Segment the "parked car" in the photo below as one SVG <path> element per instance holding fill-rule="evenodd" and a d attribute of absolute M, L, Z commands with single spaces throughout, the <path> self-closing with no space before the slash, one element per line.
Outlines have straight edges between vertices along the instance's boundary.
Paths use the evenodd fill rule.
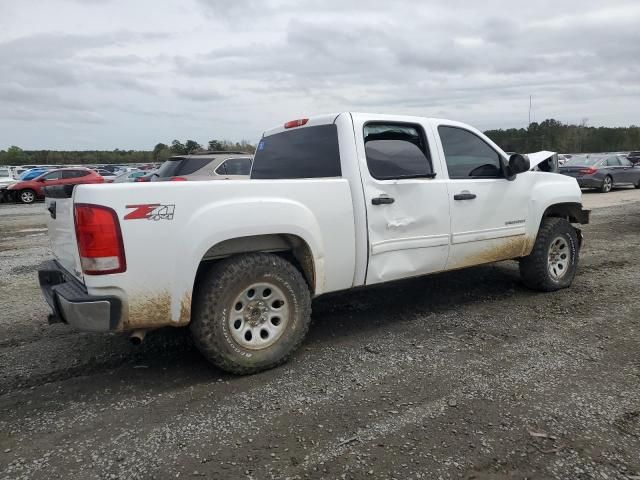
<path fill-rule="evenodd" d="M 7 190 L 8 186 L 17 181 L 13 177 L 12 173 L 9 167 L 0 167 L 0 203 L 8 200 Z"/>
<path fill-rule="evenodd" d="M 91 169 L 93 170 L 104 178 L 105 182 L 109 183 L 113 182 L 117 175 L 111 171 L 100 168 L 96 169 Z"/>
<path fill-rule="evenodd" d="M 135 170 L 133 171 L 129 171 L 122 173 L 113 179 L 111 183 L 116 183 L 135 182 L 139 178 L 147 174 L 145 171 Z"/>
<path fill-rule="evenodd" d="M 169 181 L 231 179 L 244 179 L 249 178 L 252 162 L 252 155 L 241 152 L 211 151 L 195 154 L 173 157 L 164 162 L 150 177 L 150 181 Z"/>
<path fill-rule="evenodd" d="M 633 151 L 628 154 L 626 158 L 633 164 L 635 165 L 640 163 L 640 151 Z"/>
<path fill-rule="evenodd" d="M 60 187 L 47 187 L 48 226 L 54 260 L 39 271 L 40 286 L 52 310 L 51 322 L 64 321 L 84 331 L 129 332 L 132 342 L 139 343 L 148 330 L 166 326 L 190 326 L 196 345 L 211 362 L 235 374 L 247 374 L 280 365 L 300 346 L 309 328 L 311 298 L 336 291 L 509 259 L 518 259 L 523 283 L 536 290 L 551 291 L 570 286 L 576 272 L 582 235 L 571 223 L 589 223 L 589 211 L 581 208 L 581 190 L 573 179 L 553 173 L 531 171 L 528 159 L 518 153 L 509 157 L 479 130 L 459 122 L 417 117 L 345 113 L 295 120 L 264 132 L 257 149 L 250 180 L 187 182 L 152 182 L 143 186 L 121 185 L 116 189 L 82 185 L 71 194 Z"/>
<path fill-rule="evenodd" d="M 559 168 L 559 173 L 573 177 L 577 180 L 578 184 L 581 188 L 594 188 L 603 193 L 609 192 L 614 186 L 623 185 L 632 185 L 640 189 L 640 165 L 634 165 L 628 160 L 622 156 L 618 155 L 609 155 L 607 156 L 574 156 L 567 162 Z"/>
<path fill-rule="evenodd" d="M 104 183 L 104 178 L 91 169 L 85 168 L 63 168 L 46 172 L 31 180 L 21 180 L 9 186 L 8 190 L 12 192 L 14 199 L 20 200 L 22 203 L 29 204 L 33 203 L 36 199 L 44 197 L 43 189 L 47 186 L 60 185 L 64 186 L 69 185 L 96 183 Z"/>

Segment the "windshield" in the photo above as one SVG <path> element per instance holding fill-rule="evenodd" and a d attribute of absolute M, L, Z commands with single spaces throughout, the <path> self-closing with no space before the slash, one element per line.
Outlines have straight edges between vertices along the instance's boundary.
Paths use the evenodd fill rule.
<path fill-rule="evenodd" d="M 574 156 L 563 165 L 564 167 L 571 166 L 592 166 L 598 163 L 602 160 L 602 157 L 589 157 L 591 158 L 583 157 L 576 157 Z"/>
<path fill-rule="evenodd" d="M 46 172 L 45 170 L 28 170 L 24 172 L 19 176 L 19 180 L 29 180 L 34 179 L 39 176 Z"/>

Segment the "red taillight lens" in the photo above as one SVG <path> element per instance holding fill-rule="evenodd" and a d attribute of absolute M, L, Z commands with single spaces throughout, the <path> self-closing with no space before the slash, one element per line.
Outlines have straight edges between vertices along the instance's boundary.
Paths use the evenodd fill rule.
<path fill-rule="evenodd" d="M 592 167 L 590 167 L 588 168 L 581 169 L 580 168 L 579 173 L 590 175 L 591 175 L 597 172 L 597 169 Z"/>
<path fill-rule="evenodd" d="M 183 177 L 173 177 L 169 180 L 174 181 L 188 181 L 188 179 Z"/>
<path fill-rule="evenodd" d="M 135 179 L 135 182 L 150 182 L 150 177 L 139 177 Z"/>
<path fill-rule="evenodd" d="M 88 275 L 98 275 L 126 272 L 126 261 L 121 231 L 117 214 L 113 209 L 103 206 L 88 204 L 75 204 L 75 226 L 81 264 L 83 272 Z"/>
<path fill-rule="evenodd" d="M 303 118 L 305 119 L 299 119 L 290 121 L 285 123 L 284 126 L 285 129 L 293 128 L 302 126 L 306 124 L 309 120 L 308 118 Z"/>

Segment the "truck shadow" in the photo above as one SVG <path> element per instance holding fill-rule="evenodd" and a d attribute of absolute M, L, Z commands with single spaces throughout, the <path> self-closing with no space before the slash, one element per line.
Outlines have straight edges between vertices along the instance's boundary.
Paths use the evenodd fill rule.
<path fill-rule="evenodd" d="M 249 388 L 283 374 L 284 367 L 249 377 L 239 377 L 228 374 L 211 365 L 195 348 L 187 328 L 168 328 L 151 332 L 140 346 L 131 346 L 126 337 L 120 335 L 84 334 L 79 337 L 77 333 L 63 325 L 49 328 L 65 329 L 56 338 L 71 348 L 66 352 L 72 361 L 56 368 L 53 356 L 51 367 L 28 375 L 5 378 L 0 383 L 0 395 L 16 389 L 24 389 L 61 381 L 65 381 L 65 388 L 84 390 L 89 376 L 92 388 L 107 388 L 117 395 L 117 391 L 126 391 L 128 385 L 135 385 L 137 391 L 168 391 L 215 381 L 234 382 L 234 388 Z M 515 261 L 496 264 L 405 280 L 326 295 L 313 300 L 312 328 L 302 347 L 321 351 L 323 344 L 331 344 L 339 336 L 341 341 L 352 339 L 363 345 L 374 340 L 376 332 L 393 328 L 394 323 L 442 312 L 457 311 L 467 305 L 528 292 L 520 283 Z M 294 357 L 304 363 L 304 353 L 299 352 Z"/>

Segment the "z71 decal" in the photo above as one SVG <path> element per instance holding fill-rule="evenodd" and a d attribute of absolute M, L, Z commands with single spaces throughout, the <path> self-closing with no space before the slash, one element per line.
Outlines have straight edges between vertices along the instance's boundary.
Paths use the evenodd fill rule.
<path fill-rule="evenodd" d="M 174 216 L 175 205 L 149 204 L 142 205 L 126 205 L 126 209 L 135 209 L 124 216 L 124 220 L 131 220 L 142 219 L 158 221 L 159 220 L 172 220 Z"/>

